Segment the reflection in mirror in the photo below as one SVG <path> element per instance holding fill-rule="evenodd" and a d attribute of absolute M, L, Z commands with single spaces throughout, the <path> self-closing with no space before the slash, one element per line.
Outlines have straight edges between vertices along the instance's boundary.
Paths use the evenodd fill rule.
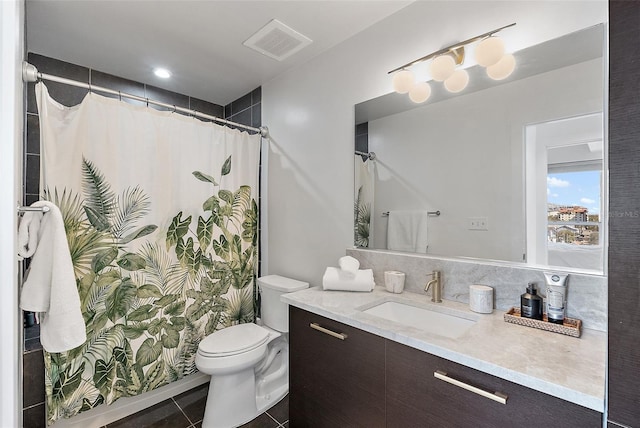
<path fill-rule="evenodd" d="M 356 105 L 356 152 L 376 152 L 376 160 L 360 155 L 355 156 L 356 183 L 354 196 L 355 242 L 358 247 L 425 253 L 442 256 L 478 258 L 603 272 L 603 248 L 601 244 L 604 182 L 603 165 L 603 24 L 515 52 L 517 69 L 509 78 L 499 82 L 489 79 L 481 67 L 469 67 L 470 85 L 460 94 L 450 94 L 436 88 L 426 105 L 415 105 L 399 94 L 393 93 Z M 570 183 L 560 190 L 557 184 Z M 438 210 L 442 215 L 429 215 Z"/>
<path fill-rule="evenodd" d="M 527 229 L 528 261 L 534 264 L 601 270 L 603 265 L 603 248 L 600 242 L 603 180 L 603 115 L 598 113 L 526 126 L 525 132 L 526 160 Z"/>

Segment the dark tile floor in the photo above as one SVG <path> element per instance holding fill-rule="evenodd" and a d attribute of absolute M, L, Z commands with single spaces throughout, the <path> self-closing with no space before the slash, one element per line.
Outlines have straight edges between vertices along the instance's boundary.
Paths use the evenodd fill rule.
<path fill-rule="evenodd" d="M 110 424 L 105 428 L 201 428 L 209 385 L 208 383 L 157 404 L 149 408 Z M 289 428 L 289 402 L 288 395 L 273 407 L 250 422 L 242 426 L 242 428 Z"/>

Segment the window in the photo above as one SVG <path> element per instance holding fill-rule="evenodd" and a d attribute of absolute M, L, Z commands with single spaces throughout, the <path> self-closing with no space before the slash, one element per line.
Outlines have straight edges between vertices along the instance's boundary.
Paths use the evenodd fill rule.
<path fill-rule="evenodd" d="M 578 245 L 599 245 L 601 187 L 601 173 L 599 169 L 579 172 L 567 172 L 549 173 L 547 177 L 548 189 L 547 205 L 548 233 L 548 242 L 567 243 Z"/>
<path fill-rule="evenodd" d="M 602 217 L 604 194 L 602 114 L 595 114 L 527 126 L 525 130 L 526 142 L 526 165 L 527 261 L 533 264 L 604 271 L 603 231 Z"/>

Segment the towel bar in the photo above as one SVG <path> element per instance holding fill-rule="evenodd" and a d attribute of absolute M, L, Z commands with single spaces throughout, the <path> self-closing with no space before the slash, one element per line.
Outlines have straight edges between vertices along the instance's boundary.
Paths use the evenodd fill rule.
<path fill-rule="evenodd" d="M 22 206 L 18 206 L 16 210 L 20 213 L 29 212 L 39 212 L 37 211 L 43 212 L 47 212 L 49 211 L 49 207 L 45 206 L 40 207 Z"/>
<path fill-rule="evenodd" d="M 438 210 L 436 211 L 429 211 L 426 213 L 430 216 L 440 216 L 441 214 L 442 213 Z M 384 217 L 388 217 L 389 215 L 389 211 L 385 211 L 387 212 L 383 212 L 382 215 Z"/>

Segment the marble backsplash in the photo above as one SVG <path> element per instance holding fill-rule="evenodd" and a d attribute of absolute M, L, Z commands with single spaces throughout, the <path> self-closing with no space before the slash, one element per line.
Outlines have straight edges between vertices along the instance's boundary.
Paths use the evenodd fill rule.
<path fill-rule="evenodd" d="M 424 286 L 430 278 L 428 274 L 435 270 L 442 271 L 443 291 L 443 298 L 464 303 L 469 303 L 469 285 L 478 284 L 494 288 L 494 305 L 497 311 L 504 311 L 520 305 L 520 296 L 524 293 L 529 282 L 535 282 L 541 295 L 545 295 L 545 280 L 543 272 L 551 270 L 531 267 L 519 267 L 493 262 L 445 258 L 418 254 L 399 253 L 373 250 L 347 249 L 346 253 L 359 260 L 362 269 L 373 269 L 376 285 L 384 285 L 384 270 L 397 270 L 406 273 L 405 290 L 417 293 L 424 293 Z M 607 330 L 607 276 L 578 273 L 570 273 L 568 282 L 567 303 L 567 316 L 582 320 L 584 328 L 602 331 Z"/>

